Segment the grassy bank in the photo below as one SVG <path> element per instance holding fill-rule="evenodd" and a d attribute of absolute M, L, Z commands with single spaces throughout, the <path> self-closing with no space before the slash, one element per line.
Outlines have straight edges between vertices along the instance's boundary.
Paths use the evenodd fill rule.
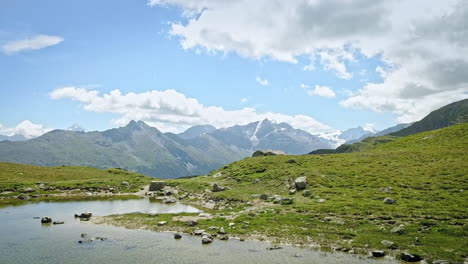
<path fill-rule="evenodd" d="M 65 166 L 55 167 L 45 167 L 22 164 L 6 163 L 0 162 L 0 206 L 15 205 L 33 201 L 60 201 L 102 199 L 121 199 L 138 198 L 135 196 L 126 194 L 136 192 L 151 181 L 151 178 L 140 174 L 134 173 L 119 169 L 111 169 L 103 170 L 86 167 Z M 29 197 L 29 199 L 17 199 L 20 195 Z"/>

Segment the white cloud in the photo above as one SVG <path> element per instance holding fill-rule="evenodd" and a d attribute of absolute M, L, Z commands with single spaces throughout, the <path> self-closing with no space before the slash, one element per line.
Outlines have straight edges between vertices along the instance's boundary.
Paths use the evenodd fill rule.
<path fill-rule="evenodd" d="M 328 98 L 332 98 L 336 96 L 336 94 L 333 90 L 332 88 L 325 86 L 315 85 L 314 89 L 311 89 L 311 87 L 307 85 L 303 84 L 301 84 L 301 88 L 303 88 L 307 89 L 307 94 L 311 96 L 319 96 Z"/>
<path fill-rule="evenodd" d="M 31 138 L 40 136 L 47 132 L 49 132 L 51 129 L 45 127 L 44 125 L 40 124 L 36 124 L 28 120 L 24 120 L 18 124 L 14 127 L 4 127 L 4 126 L 0 124 L 0 135 L 12 136 L 13 135 L 22 135 L 27 138 Z"/>
<path fill-rule="evenodd" d="M 305 130 L 311 133 L 320 133 L 328 131 L 335 131 L 330 127 L 322 123 L 307 115 L 288 115 L 270 112 L 264 113 L 259 113 L 253 108 L 247 107 L 237 110 L 225 110 L 221 107 L 215 106 L 205 106 L 196 100 L 174 90 L 159 91 L 155 90 L 139 93 L 131 93 L 123 94 L 118 90 L 114 90 L 106 94 L 99 94 L 99 92 L 75 87 L 67 87 L 54 90 L 50 95 L 52 99 L 70 99 L 78 101 L 82 103 L 85 110 L 95 112 L 104 112 L 117 114 L 118 118 L 112 121 L 117 125 L 123 126 L 132 120 L 141 120 L 164 131 L 178 132 L 182 131 L 191 126 L 202 124 L 211 124 L 217 127 L 227 127 L 239 124 L 245 124 L 267 118 L 279 122 L 286 122 L 297 128 Z"/>
<path fill-rule="evenodd" d="M 262 78 L 257 76 L 256 78 L 256 82 L 262 86 L 268 86 L 269 84 L 268 80 L 266 79 L 262 79 Z"/>
<path fill-rule="evenodd" d="M 247 98 L 242 98 L 241 101 L 242 104 L 244 104 L 248 102 L 250 100 Z"/>
<path fill-rule="evenodd" d="M 415 121 L 434 109 L 455 100 L 467 98 L 468 88 L 468 56 L 462 56 L 468 53 L 468 28 L 465 23 L 468 19 L 468 2 L 464 0 L 431 1 L 421 0 L 404 1 L 364 0 L 298 0 L 282 1 L 260 0 L 152 0 L 148 3 L 153 6 L 165 5 L 175 5 L 181 7 L 189 19 L 187 23 L 172 23 L 170 34 L 179 38 L 181 46 L 185 49 L 203 49 L 209 52 L 234 52 L 242 56 L 257 59 L 265 58 L 297 64 L 299 56 L 316 58 L 324 69 L 335 72 L 339 78 L 350 79 L 353 74 L 347 66 L 350 62 L 359 63 L 356 58 L 371 58 L 380 59 L 385 66 L 378 70 L 383 79 L 383 83 L 367 83 L 340 105 L 346 107 L 371 109 L 377 111 L 389 111 L 398 115 L 400 122 Z M 311 62 L 303 70 L 311 70 L 315 64 Z"/>
<path fill-rule="evenodd" d="M 38 35 L 25 39 L 12 41 L 8 42 L 1 47 L 2 51 L 6 54 L 10 55 L 16 53 L 29 50 L 36 50 L 41 49 L 61 43 L 64 39 L 60 36 L 44 35 Z"/>

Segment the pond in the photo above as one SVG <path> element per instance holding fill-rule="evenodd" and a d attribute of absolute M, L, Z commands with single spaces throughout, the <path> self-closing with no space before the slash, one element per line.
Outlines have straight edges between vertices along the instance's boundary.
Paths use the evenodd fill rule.
<path fill-rule="evenodd" d="M 131 230 L 117 227 L 87 223 L 74 218 L 74 214 L 87 211 L 99 216 L 136 212 L 149 213 L 165 213 L 200 212 L 196 208 L 178 203 L 169 205 L 155 202 L 151 202 L 147 199 L 140 200 L 63 202 L 49 202 L 33 203 L 20 206 L 10 207 L 0 209 L 0 264 L 15 263 L 59 263 L 63 264 L 70 263 L 187 263 L 319 263 L 398 263 L 390 259 L 375 260 L 361 256 L 339 253 L 326 253 L 311 249 L 286 246 L 279 250 L 265 250 L 271 245 L 265 242 L 247 241 L 243 242 L 233 239 L 226 241 L 215 240 L 212 244 L 202 245 L 199 237 L 185 235 L 179 240 L 175 240 L 171 232 L 155 232 L 143 230 Z M 33 217 L 49 216 L 54 220 L 65 221 L 64 225 L 42 225 L 39 220 Z M 104 237 L 108 240 L 89 243 L 78 243 L 83 232 L 92 237 Z"/>

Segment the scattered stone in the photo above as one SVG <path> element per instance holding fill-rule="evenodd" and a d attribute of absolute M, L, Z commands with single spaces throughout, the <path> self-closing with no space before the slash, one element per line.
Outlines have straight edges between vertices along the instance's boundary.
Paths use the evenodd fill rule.
<path fill-rule="evenodd" d="M 312 195 L 310 191 L 308 190 L 304 190 L 302 194 L 302 196 L 307 197 L 311 197 Z"/>
<path fill-rule="evenodd" d="M 326 199 L 320 198 L 322 199 L 318 199 L 318 202 L 321 203 L 326 202 Z"/>
<path fill-rule="evenodd" d="M 211 230 L 209 231 L 213 230 L 217 230 L 220 228 L 216 226 L 211 226 L 207 228 L 209 229 L 207 230 Z"/>
<path fill-rule="evenodd" d="M 275 195 L 272 197 L 270 198 L 272 199 L 274 203 L 280 203 L 282 199 L 283 198 L 279 195 Z"/>
<path fill-rule="evenodd" d="M 206 230 L 199 229 L 195 229 L 193 233 L 195 234 L 193 235 L 202 235 L 205 231 Z"/>
<path fill-rule="evenodd" d="M 435 260 L 431 263 L 434 264 L 450 264 L 450 262 L 446 260 Z"/>
<path fill-rule="evenodd" d="M 269 199 L 269 195 L 267 194 L 262 194 L 261 196 L 260 194 L 260 199 L 263 200 L 268 200 Z"/>
<path fill-rule="evenodd" d="M 150 193 L 151 191 L 155 192 L 153 191 L 159 191 L 163 190 L 163 189 L 166 185 L 167 184 L 163 181 L 152 181 L 150 184 L 149 189 Z"/>
<path fill-rule="evenodd" d="M 245 238 L 242 237 L 238 240 L 242 242 L 245 241 Z"/>
<path fill-rule="evenodd" d="M 394 242 L 386 240 L 382 240 L 381 243 L 382 244 L 388 248 L 393 250 L 398 248 L 398 247 Z"/>
<path fill-rule="evenodd" d="M 327 221 L 332 221 L 333 219 L 333 217 L 327 216 L 329 217 L 324 217 L 324 220 Z"/>
<path fill-rule="evenodd" d="M 38 216 L 34 217 L 32 218 L 34 219 L 40 219 L 42 217 L 36 217 Z"/>
<path fill-rule="evenodd" d="M 18 196 L 17 195 L 17 199 L 24 200 L 29 200 L 31 197 L 27 195 L 22 194 Z"/>
<path fill-rule="evenodd" d="M 211 217 L 211 214 L 207 213 L 201 213 L 197 216 L 206 218 L 208 217 Z"/>
<path fill-rule="evenodd" d="M 174 236 L 175 239 L 181 239 L 182 237 L 180 233 L 175 233 Z"/>
<path fill-rule="evenodd" d="M 209 244 L 213 242 L 213 238 L 207 234 L 206 234 L 202 236 L 202 244 Z"/>
<path fill-rule="evenodd" d="M 42 217 L 41 219 L 41 223 L 51 223 L 52 221 L 53 220 L 49 217 Z"/>
<path fill-rule="evenodd" d="M 391 198 L 388 197 L 384 199 L 384 203 L 387 204 L 393 204 L 397 201 Z"/>
<path fill-rule="evenodd" d="M 253 183 L 254 184 L 256 184 L 262 180 L 259 178 L 258 178 L 254 180 Z"/>
<path fill-rule="evenodd" d="M 296 189 L 291 189 L 289 192 L 290 195 L 294 195 L 296 193 Z"/>
<path fill-rule="evenodd" d="M 404 252 L 402 253 L 401 254 L 401 260 L 408 262 L 417 262 L 421 261 L 421 257 L 418 255 L 414 255 Z"/>
<path fill-rule="evenodd" d="M 385 252 L 381 250 L 375 250 L 377 251 L 372 251 L 371 253 L 373 257 L 378 258 L 383 257 L 385 256 Z"/>
<path fill-rule="evenodd" d="M 218 239 L 223 240 L 227 240 L 230 238 L 227 236 L 222 236 Z"/>
<path fill-rule="evenodd" d="M 390 192 L 394 189 L 391 187 L 387 187 L 385 188 L 380 188 L 379 191 L 384 192 Z"/>
<path fill-rule="evenodd" d="M 157 223 L 159 224 L 157 225 L 162 226 L 167 224 L 167 221 L 161 221 Z"/>
<path fill-rule="evenodd" d="M 218 233 L 222 235 L 225 235 L 226 233 L 225 229 L 223 228 L 225 227 L 221 227 Z"/>
<path fill-rule="evenodd" d="M 90 212 L 86 212 L 79 214 L 75 214 L 75 218 L 76 217 L 83 219 L 89 219 L 92 215 L 92 213 Z"/>
<path fill-rule="evenodd" d="M 54 226 L 55 225 L 64 224 L 64 221 L 53 221 Z"/>
<path fill-rule="evenodd" d="M 195 220 L 189 220 L 186 222 L 187 226 L 194 226 L 198 224 L 199 223 Z"/>
<path fill-rule="evenodd" d="M 232 222 L 227 225 L 230 227 L 231 227 L 235 225 L 236 224 Z"/>
<path fill-rule="evenodd" d="M 215 192 L 219 192 L 227 190 L 226 189 L 225 187 L 221 186 L 216 183 L 213 185 L 213 190 L 211 191 Z"/>
<path fill-rule="evenodd" d="M 292 163 L 296 163 L 298 162 L 294 159 L 291 159 L 286 162 L 292 164 Z"/>
<path fill-rule="evenodd" d="M 29 187 L 25 188 L 22 190 L 27 193 L 34 192 L 34 189 L 33 189 Z"/>
<path fill-rule="evenodd" d="M 391 233 L 395 233 L 400 234 L 400 235 L 404 233 L 405 231 L 404 227 L 400 226 L 396 227 L 395 227 L 390 230 Z"/>
<path fill-rule="evenodd" d="M 177 201 L 177 199 L 173 197 L 168 197 L 164 198 L 163 202 L 166 203 L 176 203 Z"/>
<path fill-rule="evenodd" d="M 154 192 L 150 191 L 148 192 L 146 192 L 145 195 L 148 196 L 154 196 Z"/>
<path fill-rule="evenodd" d="M 293 199 L 291 198 L 284 198 L 281 200 L 281 204 L 284 205 L 288 205 L 293 204 Z"/>
<path fill-rule="evenodd" d="M 170 196 L 174 193 L 173 192 L 172 190 L 169 190 L 165 191 L 164 195 L 169 196 Z"/>
<path fill-rule="evenodd" d="M 123 185 L 128 187 L 129 185 L 130 184 L 126 181 L 123 181 L 122 184 Z"/>
<path fill-rule="evenodd" d="M 304 190 L 306 188 L 307 184 L 306 176 L 303 176 L 298 178 L 294 181 L 294 185 L 297 190 Z"/>
<path fill-rule="evenodd" d="M 278 250 L 283 248 L 280 246 L 273 246 L 271 247 L 267 247 L 267 250 Z"/>
<path fill-rule="evenodd" d="M 82 233 L 81 236 L 83 238 L 87 237 L 88 235 L 86 233 Z"/>

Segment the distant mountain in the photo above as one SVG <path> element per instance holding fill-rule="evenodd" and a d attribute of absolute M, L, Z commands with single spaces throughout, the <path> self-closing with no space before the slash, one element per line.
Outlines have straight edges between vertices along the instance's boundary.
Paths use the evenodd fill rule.
<path fill-rule="evenodd" d="M 22 135 L 16 134 L 15 134 L 11 136 L 1 135 L 0 136 L 0 141 L 8 140 L 11 141 L 24 141 L 28 139 Z"/>
<path fill-rule="evenodd" d="M 310 149 L 327 148 L 333 148 L 329 141 L 299 129 L 295 129 L 288 124 L 283 122 L 278 124 L 267 119 L 262 120 L 264 121 L 259 121 L 247 124 L 248 125 L 238 125 L 228 128 L 220 129 L 216 130 L 209 134 L 210 135 L 227 145 L 249 150 L 252 152 L 259 149 L 282 150 L 289 154 L 301 154 L 308 153 Z"/>
<path fill-rule="evenodd" d="M 357 140 L 364 137 L 364 138 L 367 137 L 374 135 L 376 132 L 372 130 L 367 130 L 361 127 L 357 127 L 355 128 L 351 128 L 346 130 L 341 133 L 339 137 L 347 142 L 354 141 L 352 140 Z"/>
<path fill-rule="evenodd" d="M 391 134 L 397 136 L 405 136 L 427 131 L 429 131 L 445 127 L 459 123 L 463 123 L 468 122 L 468 99 L 463 99 L 465 100 L 458 101 L 445 106 L 432 112 L 421 120 L 404 129 Z"/>
<path fill-rule="evenodd" d="M 66 129 L 70 131 L 84 132 L 86 130 L 83 127 L 77 124 L 74 124 L 68 128 Z"/>
<path fill-rule="evenodd" d="M 216 130 L 216 129 L 214 126 L 210 125 L 198 125 L 191 127 L 182 133 L 178 134 L 179 137 L 183 139 L 192 139 L 201 136 L 201 135 L 210 133 Z"/>
<path fill-rule="evenodd" d="M 387 135 L 392 133 L 397 132 L 411 125 L 413 123 L 404 123 L 402 124 L 398 124 L 389 128 L 383 130 L 379 132 L 371 133 L 366 134 L 361 137 L 357 139 L 347 141 L 345 144 L 351 144 L 363 141 L 364 140 L 369 137 L 377 137 Z"/>
<path fill-rule="evenodd" d="M 81 132 L 62 130 L 54 130 L 32 140 L 17 142 L 4 141 L 0 143 L 0 161 L 32 164 L 46 166 L 73 165 L 106 168 L 118 167 L 155 177 L 164 178 L 172 178 L 184 176 L 204 174 L 223 165 L 243 158 L 250 155 L 250 152 L 236 147 L 230 147 L 209 136 L 201 136 L 192 142 L 187 141 L 181 138 L 164 134 L 155 128 L 149 126 L 143 122 L 132 121 L 127 126 L 108 130 L 101 132 Z"/>

